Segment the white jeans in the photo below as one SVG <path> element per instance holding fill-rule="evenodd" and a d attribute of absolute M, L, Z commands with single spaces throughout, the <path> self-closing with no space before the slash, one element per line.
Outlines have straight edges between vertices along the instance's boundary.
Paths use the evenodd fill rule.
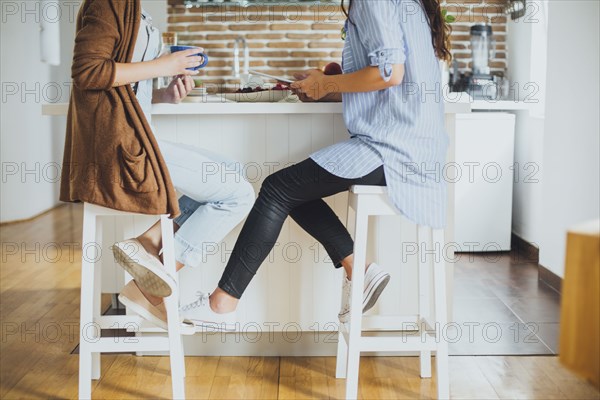
<path fill-rule="evenodd" d="M 254 188 L 241 175 L 240 164 L 212 152 L 189 145 L 158 140 L 159 147 L 167 166 L 175 188 L 183 195 L 179 199 L 181 214 L 174 221 L 180 227 L 175 236 L 175 254 L 177 261 L 187 266 L 196 267 L 202 263 L 203 252 L 207 247 L 220 242 L 249 212 L 255 200 Z"/>

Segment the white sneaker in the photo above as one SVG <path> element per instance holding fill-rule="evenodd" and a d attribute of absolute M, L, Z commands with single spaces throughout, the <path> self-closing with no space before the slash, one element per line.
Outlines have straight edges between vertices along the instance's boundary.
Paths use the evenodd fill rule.
<path fill-rule="evenodd" d="M 387 285 L 390 279 L 390 275 L 386 272 L 378 265 L 374 263 L 371 263 L 365 273 L 363 295 L 363 313 L 367 311 L 373 307 L 377 301 L 380 295 Z M 342 304 L 341 309 L 338 315 L 340 322 L 344 323 L 348 322 L 350 315 L 350 305 L 351 281 L 346 278 L 344 281 L 342 291 Z"/>
<path fill-rule="evenodd" d="M 119 301 L 131 311 L 132 311 L 153 324 L 165 330 L 168 330 L 167 317 L 167 313 L 164 301 L 157 305 L 154 305 L 149 302 L 143 294 L 134 280 L 130 280 L 128 284 L 125 285 L 118 297 Z M 181 335 L 190 335 L 195 333 L 195 326 L 191 321 L 181 320 L 180 331 Z"/>
<path fill-rule="evenodd" d="M 139 286 L 145 291 L 153 296 L 162 297 L 170 296 L 173 291 L 176 287 L 176 281 L 167 271 L 159 259 L 146 251 L 142 245 L 137 239 L 134 238 L 115 243 L 111 248 L 116 261 L 120 265 L 131 275 Z"/>
<path fill-rule="evenodd" d="M 227 331 L 235 331 L 236 327 L 236 311 L 228 313 L 217 313 L 211 309 L 209 299 L 210 293 L 197 292 L 197 300 L 184 306 L 180 307 L 180 315 L 186 319 L 192 321 L 196 327 L 196 332 L 207 331 L 201 328 L 210 328 L 210 330 Z"/>

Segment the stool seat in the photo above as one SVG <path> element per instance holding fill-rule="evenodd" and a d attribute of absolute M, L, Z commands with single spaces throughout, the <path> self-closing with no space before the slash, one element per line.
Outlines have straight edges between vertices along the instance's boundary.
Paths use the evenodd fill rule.
<path fill-rule="evenodd" d="M 387 194 L 387 187 L 385 186 L 363 185 L 354 185 L 350 187 L 350 192 L 356 194 Z"/>
<path fill-rule="evenodd" d="M 358 394 L 358 384 L 360 353 L 369 351 L 398 352 L 417 351 L 420 357 L 420 374 L 422 378 L 431 377 L 431 357 L 434 352 L 436 357 L 437 387 L 438 398 L 444 399 L 449 398 L 448 344 L 442 333 L 446 330 L 447 318 L 447 308 L 445 262 L 442 252 L 445 244 L 443 230 L 418 225 L 416 247 L 418 259 L 418 270 L 419 310 L 417 315 L 402 316 L 378 315 L 362 316 L 362 309 L 365 268 L 355 268 L 352 275 L 350 301 L 350 317 L 347 323 L 340 323 L 339 328 L 336 367 L 336 378 L 346 378 L 346 399 L 356 399 Z M 396 215 L 398 212 L 389 199 L 386 187 L 378 186 L 356 185 L 349 189 L 347 227 L 354 235 L 354 265 L 366 265 L 368 226 L 370 216 Z M 363 331 L 377 331 L 377 336 L 363 336 Z M 431 287 L 433 287 L 434 302 L 430 305 Z"/>
<path fill-rule="evenodd" d="M 143 330 L 154 332 L 133 338 L 129 337 L 101 337 L 101 330 L 106 329 L 122 329 L 138 333 L 148 323 L 137 315 L 102 315 L 101 304 L 102 254 L 110 254 L 102 245 L 103 221 L 101 217 L 110 216 L 131 216 L 136 214 L 107 208 L 84 202 L 83 225 L 81 287 L 79 363 L 79 399 L 91 399 L 91 381 L 99 379 L 101 374 L 101 353 L 152 351 L 167 351 L 170 357 L 173 398 L 185 399 L 185 389 L 184 385 L 185 369 L 178 308 L 178 292 L 177 288 L 164 300 L 167 312 L 167 336 L 162 328 Z M 177 280 L 174 253 L 173 222 L 167 215 L 160 215 L 164 265 L 168 272 Z M 95 250 L 95 254 L 90 254 L 90 250 Z"/>

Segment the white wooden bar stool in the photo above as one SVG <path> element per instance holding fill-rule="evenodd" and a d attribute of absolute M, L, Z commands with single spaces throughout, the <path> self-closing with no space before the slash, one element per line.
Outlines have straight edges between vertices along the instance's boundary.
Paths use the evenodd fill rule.
<path fill-rule="evenodd" d="M 101 337 L 101 330 L 119 328 L 138 333 L 144 321 L 135 315 L 117 315 L 105 316 L 101 315 L 101 282 L 102 232 L 103 226 L 101 216 L 131 216 L 136 214 L 111 209 L 91 204 L 85 202 L 83 221 L 80 326 L 79 367 L 79 399 L 91 399 L 91 380 L 100 379 L 101 372 L 100 353 L 159 351 L 168 351 L 170 358 L 173 399 L 185 399 L 185 389 L 184 385 L 185 369 L 178 308 L 178 291 L 174 290 L 170 297 L 165 298 L 168 328 L 167 336 L 159 334 L 134 337 Z M 163 245 L 163 255 L 164 265 L 176 280 L 173 229 L 172 220 L 166 215 L 160 215 Z M 104 254 L 104 257 L 114 257 L 110 254 Z"/>
<path fill-rule="evenodd" d="M 354 231 L 354 265 L 359 267 L 353 269 L 351 285 L 350 318 L 347 323 L 340 323 L 338 341 L 336 372 L 336 378 L 346 378 L 346 399 L 356 399 L 358 394 L 359 361 L 361 352 L 420 352 L 420 377 L 425 378 L 431 377 L 431 356 L 434 351 L 436 356 L 437 392 L 438 399 L 449 399 L 448 354 L 447 342 L 443 336 L 447 320 L 447 309 L 445 261 L 442 253 L 444 248 L 444 231 L 418 225 L 417 230 L 419 293 L 419 306 L 418 315 L 406 316 L 362 316 L 363 287 L 365 271 L 359 266 L 364 266 L 366 262 L 368 227 L 368 216 L 397 215 L 396 209 L 390 201 L 385 187 L 371 186 L 352 186 L 349 192 L 348 225 L 353 221 Z M 430 255 L 433 260 L 433 280 L 434 306 L 432 311 L 430 305 L 430 267 L 426 255 Z M 377 331 L 377 336 L 363 336 L 363 331 Z M 352 221 L 350 208 L 356 212 Z M 411 334 L 399 333 L 408 330 Z"/>

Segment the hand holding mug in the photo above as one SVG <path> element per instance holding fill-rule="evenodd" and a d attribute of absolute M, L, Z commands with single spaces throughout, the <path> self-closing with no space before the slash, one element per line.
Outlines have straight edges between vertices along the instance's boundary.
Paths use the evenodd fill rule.
<path fill-rule="evenodd" d="M 163 76 L 188 75 L 197 75 L 199 69 L 207 65 L 208 61 L 208 57 L 203 53 L 204 49 L 199 47 L 183 46 L 171 46 L 171 53 L 163 56 L 159 58 L 163 64 Z"/>

